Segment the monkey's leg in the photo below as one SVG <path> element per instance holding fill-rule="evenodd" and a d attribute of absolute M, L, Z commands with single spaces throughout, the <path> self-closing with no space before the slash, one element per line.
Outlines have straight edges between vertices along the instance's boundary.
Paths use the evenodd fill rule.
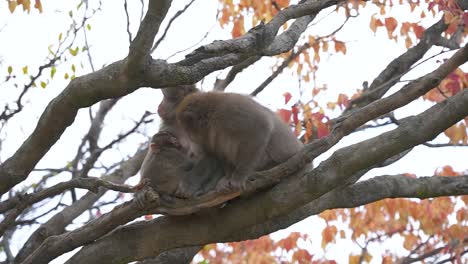
<path fill-rule="evenodd" d="M 218 184 L 217 189 L 225 193 L 233 191 L 243 191 L 247 189 L 248 182 L 247 177 L 254 171 L 265 152 L 267 145 L 268 141 L 268 137 L 263 137 L 263 133 L 256 133 L 259 134 L 249 138 L 246 142 L 242 142 L 239 146 L 236 157 L 236 162 L 233 166 L 233 169 L 227 173 L 227 177 L 223 177 Z"/>

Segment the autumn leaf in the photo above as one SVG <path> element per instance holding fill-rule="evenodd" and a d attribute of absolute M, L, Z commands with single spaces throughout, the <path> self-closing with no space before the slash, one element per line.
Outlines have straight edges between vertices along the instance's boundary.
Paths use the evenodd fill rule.
<path fill-rule="evenodd" d="M 311 263 L 313 257 L 307 250 L 303 249 L 298 249 L 300 250 L 295 251 L 292 257 L 292 261 L 295 262 L 297 261 L 297 263 L 302 264 L 302 263 L 305 264 Z"/>
<path fill-rule="evenodd" d="M 38 9 L 41 14 L 43 11 L 42 5 L 40 0 L 35 0 L 34 8 Z"/>
<path fill-rule="evenodd" d="M 468 138 L 467 133 L 467 129 L 465 125 L 466 124 L 460 123 L 452 126 L 446 130 L 445 129 L 444 133 L 449 139 L 449 143 L 453 144 L 457 144 L 459 143 L 463 144 L 467 144 L 467 140 Z"/>
<path fill-rule="evenodd" d="M 396 19 L 392 17 L 387 17 L 389 18 L 385 18 L 385 26 L 387 30 L 389 38 L 392 39 L 393 33 L 395 30 L 398 24 L 397 20 Z"/>
<path fill-rule="evenodd" d="M 411 38 L 408 36 L 409 37 L 406 37 L 405 42 L 405 46 L 408 50 L 413 44 Z"/>
<path fill-rule="evenodd" d="M 235 38 L 242 36 L 244 34 L 245 34 L 244 22 L 244 18 L 241 14 L 239 17 L 234 20 L 232 32 L 232 37 Z"/>
<path fill-rule="evenodd" d="M 8 7 L 11 13 L 13 13 L 15 10 L 17 6 L 17 2 L 13 0 L 9 0 L 8 3 Z"/>
<path fill-rule="evenodd" d="M 335 242 L 335 237 L 337 233 L 337 229 L 336 226 L 332 225 L 325 227 L 322 232 L 322 241 L 321 245 L 322 249 L 326 249 L 325 248 L 329 243 L 334 242 Z"/>
<path fill-rule="evenodd" d="M 289 102 L 292 97 L 291 93 L 287 92 L 286 92 L 282 94 L 284 95 L 283 96 L 285 99 L 285 104 L 287 104 Z"/>
<path fill-rule="evenodd" d="M 380 19 L 376 19 L 374 15 L 371 17 L 370 26 L 371 30 L 375 33 L 376 33 L 377 28 L 383 26 L 383 24 L 381 20 Z"/>
<path fill-rule="evenodd" d="M 289 124 L 291 118 L 292 112 L 292 111 L 284 109 L 279 109 L 277 112 L 277 113 L 283 121 Z"/>
<path fill-rule="evenodd" d="M 300 124 L 298 116 L 299 112 L 299 109 L 297 105 L 293 105 L 291 108 L 292 115 L 293 119 L 293 123 L 296 124 Z"/>
<path fill-rule="evenodd" d="M 335 51 L 338 52 L 342 52 L 345 56 L 346 54 L 346 46 L 344 42 L 335 40 L 334 42 L 335 44 Z"/>

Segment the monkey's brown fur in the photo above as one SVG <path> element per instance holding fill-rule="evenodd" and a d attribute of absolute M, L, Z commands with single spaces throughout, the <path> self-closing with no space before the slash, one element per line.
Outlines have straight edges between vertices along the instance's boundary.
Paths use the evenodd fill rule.
<path fill-rule="evenodd" d="M 224 176 L 224 169 L 221 163 L 213 157 L 209 156 L 203 157 L 200 161 L 194 162 L 186 153 L 183 149 L 178 140 L 173 134 L 167 131 L 161 131 L 153 136 L 146 156 L 143 162 L 140 173 L 142 182 L 138 185 L 137 189 L 144 185 L 148 185 L 160 194 L 164 195 L 175 196 L 181 198 L 191 198 L 205 193 L 210 190 L 214 189 L 219 179 Z"/>
<path fill-rule="evenodd" d="M 224 177 L 217 187 L 227 192 L 237 188 L 246 189 L 246 178 L 251 172 L 267 169 L 285 161 L 304 146 L 297 139 L 287 125 L 272 111 L 256 102 L 250 97 L 233 93 L 203 92 L 191 92 L 178 105 L 176 109 L 176 119 L 191 141 L 208 155 L 216 156 L 222 162 L 228 177 Z"/>

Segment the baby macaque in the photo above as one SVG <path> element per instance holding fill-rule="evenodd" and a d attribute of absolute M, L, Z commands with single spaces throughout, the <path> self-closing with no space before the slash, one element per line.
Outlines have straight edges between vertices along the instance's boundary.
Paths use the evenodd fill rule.
<path fill-rule="evenodd" d="M 147 184 L 160 194 L 184 198 L 191 198 L 204 193 L 211 189 L 213 189 L 217 182 L 224 174 L 223 168 L 219 162 L 210 158 L 206 158 L 196 164 L 187 156 L 177 138 L 168 131 L 160 131 L 152 137 L 151 143 L 141 169 L 141 185 Z"/>
<path fill-rule="evenodd" d="M 245 191 L 247 182 L 246 177 L 255 171 L 265 170 L 285 161 L 301 149 L 303 145 L 294 135 L 291 130 L 277 115 L 267 108 L 261 105 L 248 96 L 231 93 L 208 92 L 204 93 L 195 91 L 187 94 L 176 106 L 176 118 L 180 127 L 193 145 L 207 155 L 213 156 L 222 162 L 227 176 L 222 178 L 217 187 L 220 190 L 227 192 L 240 189 Z"/>

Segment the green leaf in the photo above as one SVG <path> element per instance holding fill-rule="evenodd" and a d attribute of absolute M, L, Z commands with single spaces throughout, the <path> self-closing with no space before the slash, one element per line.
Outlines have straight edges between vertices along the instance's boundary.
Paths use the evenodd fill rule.
<path fill-rule="evenodd" d="M 64 78 L 65 79 L 67 80 L 69 77 L 68 73 L 65 73 Z"/>
<path fill-rule="evenodd" d="M 43 89 L 45 89 L 47 85 L 44 81 L 41 81 L 41 84 L 40 84 Z"/>
<path fill-rule="evenodd" d="M 8 66 L 8 73 L 10 76 L 13 70 L 12 66 Z"/>
<path fill-rule="evenodd" d="M 91 29 L 91 25 L 90 24 L 86 24 L 88 25 L 86 26 L 89 32 Z"/>
<path fill-rule="evenodd" d="M 73 75 L 70 77 L 70 81 L 71 80 L 75 79 L 75 75 Z"/>
<path fill-rule="evenodd" d="M 73 11 L 71 9 L 68 14 L 69 14 L 70 17 L 73 17 Z"/>
<path fill-rule="evenodd" d="M 55 54 L 52 50 L 53 45 L 49 45 L 48 48 L 48 50 L 51 55 L 55 55 Z"/>
<path fill-rule="evenodd" d="M 72 56 L 76 56 L 78 53 L 79 49 L 77 46 L 75 49 L 69 48 L 69 51 Z"/>
<path fill-rule="evenodd" d="M 62 39 L 63 34 L 61 33 L 60 32 L 58 39 L 60 42 Z"/>
<path fill-rule="evenodd" d="M 56 67 L 52 67 L 50 77 L 51 75 L 51 78 L 52 80 L 56 72 Z"/>
<path fill-rule="evenodd" d="M 71 69 L 74 73 L 76 70 L 75 66 L 73 63 L 71 66 Z"/>
<path fill-rule="evenodd" d="M 28 74 L 28 66 L 26 66 L 22 68 L 23 72 L 23 74 Z"/>

